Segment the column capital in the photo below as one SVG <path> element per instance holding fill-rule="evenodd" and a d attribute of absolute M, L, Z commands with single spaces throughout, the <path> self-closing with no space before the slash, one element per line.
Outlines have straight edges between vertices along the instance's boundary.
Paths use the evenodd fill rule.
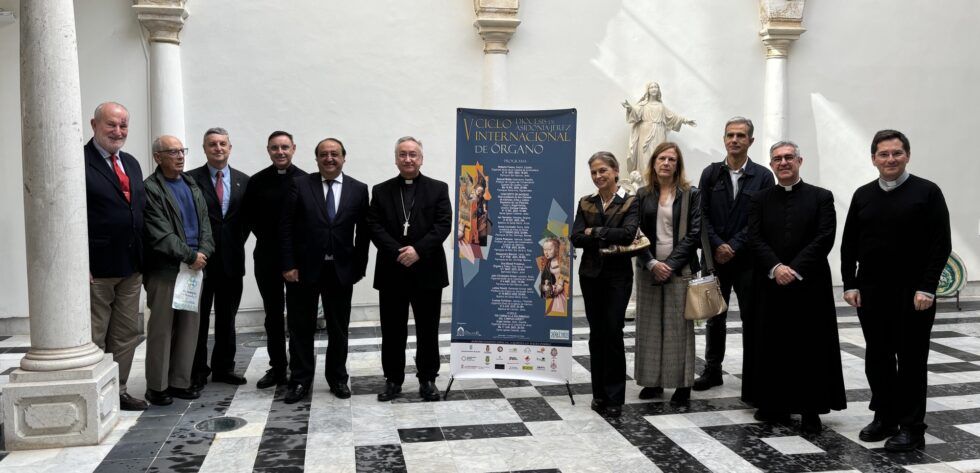
<path fill-rule="evenodd" d="M 186 7 L 186 0 L 134 0 L 133 9 L 137 12 L 137 16 L 142 26 L 146 28 L 149 33 L 149 41 L 180 45 L 179 34 L 189 13 Z"/>
<path fill-rule="evenodd" d="M 517 17 L 520 0 L 474 0 L 474 8 L 476 16 L 474 24 L 485 43 L 484 52 L 488 54 L 508 54 L 507 44 L 521 22 Z"/>
<path fill-rule="evenodd" d="M 762 28 L 759 34 L 767 50 L 767 58 L 779 58 L 787 56 L 790 44 L 799 38 L 806 30 L 802 25 L 805 0 L 760 0 L 760 17 Z"/>

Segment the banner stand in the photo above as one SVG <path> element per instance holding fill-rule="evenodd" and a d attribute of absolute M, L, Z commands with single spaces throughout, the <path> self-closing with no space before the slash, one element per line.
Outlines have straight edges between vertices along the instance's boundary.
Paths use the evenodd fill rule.
<path fill-rule="evenodd" d="M 443 396 L 444 401 L 448 400 L 449 393 L 450 393 L 453 382 L 455 380 L 455 376 L 451 376 L 446 389 Z M 574 399 L 569 380 L 565 379 L 565 383 L 570 401 L 573 406 L 576 404 Z"/>

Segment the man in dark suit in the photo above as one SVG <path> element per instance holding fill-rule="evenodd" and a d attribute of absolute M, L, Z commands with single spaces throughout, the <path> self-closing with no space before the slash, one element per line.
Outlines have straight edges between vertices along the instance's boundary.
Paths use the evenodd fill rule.
<path fill-rule="evenodd" d="M 285 401 L 289 405 L 308 396 L 313 379 L 315 358 L 313 342 L 318 299 L 322 300 L 328 334 L 325 374 L 331 392 L 341 399 L 349 398 L 351 393 L 347 383 L 349 377 L 346 368 L 349 326 L 353 285 L 365 275 L 370 237 L 366 225 L 368 206 L 368 190 L 365 184 L 342 172 L 346 157 L 346 151 L 341 141 L 328 137 L 317 144 L 315 152 L 319 173 L 295 178 L 286 195 L 281 228 L 283 278 L 294 285 L 287 294 L 290 364 L 290 382 Z"/>
<path fill-rule="evenodd" d="M 728 302 L 733 288 L 737 295 L 743 327 L 743 345 L 745 349 L 743 367 L 748 367 L 748 373 L 743 368 L 742 389 L 743 400 L 751 402 L 751 359 L 753 311 L 752 254 L 747 241 L 748 210 L 751 196 L 774 185 L 774 178 L 769 170 L 748 158 L 748 151 L 754 140 L 754 126 L 749 118 L 735 117 L 727 121 L 723 139 L 727 154 L 723 161 L 711 164 L 704 169 L 699 182 L 702 198 L 702 214 L 724 299 Z M 725 353 L 727 311 L 708 320 L 706 327 L 705 369 L 692 386 L 695 391 L 702 391 L 722 384 L 722 364 Z"/>
<path fill-rule="evenodd" d="M 244 224 L 242 204 L 249 179 L 248 175 L 230 167 L 228 162 L 232 148 L 227 130 L 217 127 L 206 131 L 203 141 L 203 146 L 207 159 L 206 164 L 187 173 L 194 180 L 201 191 L 207 204 L 210 223 L 215 244 L 215 250 L 206 269 L 200 304 L 200 328 L 192 373 L 192 388 L 199 389 L 206 385 L 209 373 L 213 381 L 237 385 L 245 384 L 246 379 L 234 372 L 236 346 L 235 337 L 235 321 L 242 294 L 245 269 L 244 242 L 247 236 Z M 207 363 L 207 342 L 212 302 L 214 306 L 214 346 L 212 351 L 210 369 Z"/>
<path fill-rule="evenodd" d="M 106 352 L 112 354 L 119 366 L 120 406 L 122 410 L 143 410 L 147 408 L 146 402 L 131 396 L 127 391 L 126 386 L 135 350 L 140 341 L 141 325 L 138 315 L 140 290 L 142 283 L 142 235 L 144 224 L 143 215 L 146 197 L 140 165 L 132 155 L 121 151 L 128 135 L 129 114 L 124 106 L 112 101 L 98 105 L 90 122 L 95 136 L 84 146 L 90 270 L 90 293 L 93 342 Z"/>
<path fill-rule="evenodd" d="M 262 299 L 265 316 L 264 325 L 266 332 L 270 368 L 256 383 L 256 388 L 263 389 L 287 383 L 287 365 L 285 324 L 285 294 L 288 285 L 282 277 L 279 232 L 284 196 L 292 178 L 307 174 L 291 163 L 296 148 L 292 135 L 284 131 L 273 131 L 267 141 L 267 150 L 272 164 L 251 177 L 245 194 L 244 205 L 247 230 L 255 234 L 256 242 L 253 254 L 255 279 Z"/>
<path fill-rule="evenodd" d="M 440 367 L 438 336 L 442 291 L 448 284 L 448 271 L 443 243 L 451 232 L 452 218 L 447 183 L 420 175 L 423 158 L 422 142 L 408 135 L 396 141 L 395 162 L 400 175 L 373 187 L 368 223 L 371 229 L 371 238 L 378 250 L 375 273 L 374 286 L 379 292 L 379 299 L 382 336 L 382 363 L 386 383 L 384 391 L 378 394 L 378 401 L 388 401 L 399 395 L 404 378 L 408 309 L 411 304 L 414 316 L 417 341 L 416 364 L 421 396 L 425 401 L 439 401 L 439 393 L 434 382 Z"/>

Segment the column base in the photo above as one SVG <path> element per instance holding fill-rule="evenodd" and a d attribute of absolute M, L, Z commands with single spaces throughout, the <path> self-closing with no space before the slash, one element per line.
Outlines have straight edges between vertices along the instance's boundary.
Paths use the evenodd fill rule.
<path fill-rule="evenodd" d="M 18 369 L 10 374 L 10 383 L 4 386 L 2 395 L 5 447 L 7 451 L 90 445 L 97 445 L 116 425 L 119 415 L 119 389 L 118 366 L 107 353 L 100 362 L 88 367 L 46 372 L 32 372 Z"/>

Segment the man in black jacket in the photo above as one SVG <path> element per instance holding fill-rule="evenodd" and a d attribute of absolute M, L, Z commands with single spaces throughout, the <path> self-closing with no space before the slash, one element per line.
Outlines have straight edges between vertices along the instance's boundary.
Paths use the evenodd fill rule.
<path fill-rule="evenodd" d="M 752 253 L 747 244 L 747 230 L 749 201 L 755 193 L 773 186 L 774 178 L 769 170 L 748 158 L 748 151 L 754 140 L 754 126 L 749 118 L 735 117 L 726 122 L 724 140 L 727 154 L 724 161 L 710 164 L 702 173 L 699 184 L 702 197 L 702 214 L 724 298 L 728 302 L 733 288 L 738 297 L 740 314 L 743 326 L 744 367 L 751 365 L 752 309 Z M 693 387 L 694 391 L 702 391 L 722 384 L 722 366 L 725 350 L 727 311 L 710 319 L 706 325 L 706 365 L 704 371 L 695 381 Z M 751 373 L 743 373 L 743 400 L 751 401 Z"/>
<path fill-rule="evenodd" d="M 328 342 L 325 365 L 325 376 L 331 392 L 341 399 L 349 398 L 351 393 L 347 383 L 349 377 L 346 368 L 349 326 L 353 285 L 365 275 L 370 238 L 366 223 L 369 199 L 367 185 L 342 172 L 346 157 L 346 150 L 339 139 L 327 138 L 318 143 L 315 152 L 319 173 L 295 178 L 286 196 L 281 231 L 283 278 L 294 285 L 287 297 L 290 362 L 290 387 L 284 400 L 288 405 L 306 397 L 313 382 L 315 356 L 313 343 L 318 299 L 322 299 L 328 334 Z"/>
<path fill-rule="evenodd" d="M 135 350 L 140 341 L 141 326 L 138 315 L 140 291 L 142 283 L 142 234 L 144 225 L 143 212 L 147 201 L 140 165 L 132 155 L 121 151 L 128 135 L 129 114 L 125 107 L 117 103 L 108 102 L 98 105 L 90 122 L 95 136 L 84 146 L 90 270 L 90 293 L 93 342 L 106 352 L 112 354 L 119 366 L 120 406 L 122 410 L 145 410 L 147 403 L 131 396 L 126 388 Z"/>
<path fill-rule="evenodd" d="M 232 148 L 227 130 L 220 128 L 211 128 L 205 133 L 203 146 L 207 159 L 207 164 L 186 173 L 195 180 L 207 203 L 210 223 L 215 244 L 215 251 L 210 258 L 203 285 L 200 306 L 200 328 L 192 373 L 192 386 L 198 390 L 206 383 L 209 373 L 213 381 L 237 385 L 245 384 L 246 379 L 234 372 L 236 346 L 235 339 L 235 320 L 241 299 L 245 269 L 244 241 L 247 236 L 244 225 L 242 205 L 248 182 L 249 176 L 230 167 L 228 162 Z M 214 346 L 212 351 L 210 369 L 207 363 L 207 342 L 212 302 L 214 306 Z"/>
<path fill-rule="evenodd" d="M 378 290 L 382 336 L 382 362 L 386 385 L 384 391 L 378 394 L 378 401 L 388 401 L 399 395 L 404 378 L 408 307 L 412 305 L 417 339 L 416 362 L 421 397 L 426 401 L 439 401 L 439 393 L 434 382 L 440 366 L 438 338 L 442 291 L 448 284 L 448 271 L 443 243 L 449 235 L 453 223 L 447 183 L 420 175 L 423 158 L 422 143 L 415 138 L 407 136 L 396 141 L 395 162 L 400 175 L 373 187 L 368 220 L 372 240 L 377 248 L 374 288 Z"/>
<path fill-rule="evenodd" d="M 279 224 L 281 220 L 284 195 L 293 178 L 307 174 L 291 163 L 296 148 L 292 135 L 284 131 L 275 131 L 268 137 L 266 149 L 273 164 L 251 177 L 245 194 L 244 205 L 246 216 L 246 231 L 255 234 L 256 244 L 253 254 L 255 279 L 263 302 L 270 368 L 256 384 L 258 388 L 263 389 L 287 382 L 287 364 L 285 326 L 285 293 L 287 285 L 282 276 L 280 256 Z"/>

